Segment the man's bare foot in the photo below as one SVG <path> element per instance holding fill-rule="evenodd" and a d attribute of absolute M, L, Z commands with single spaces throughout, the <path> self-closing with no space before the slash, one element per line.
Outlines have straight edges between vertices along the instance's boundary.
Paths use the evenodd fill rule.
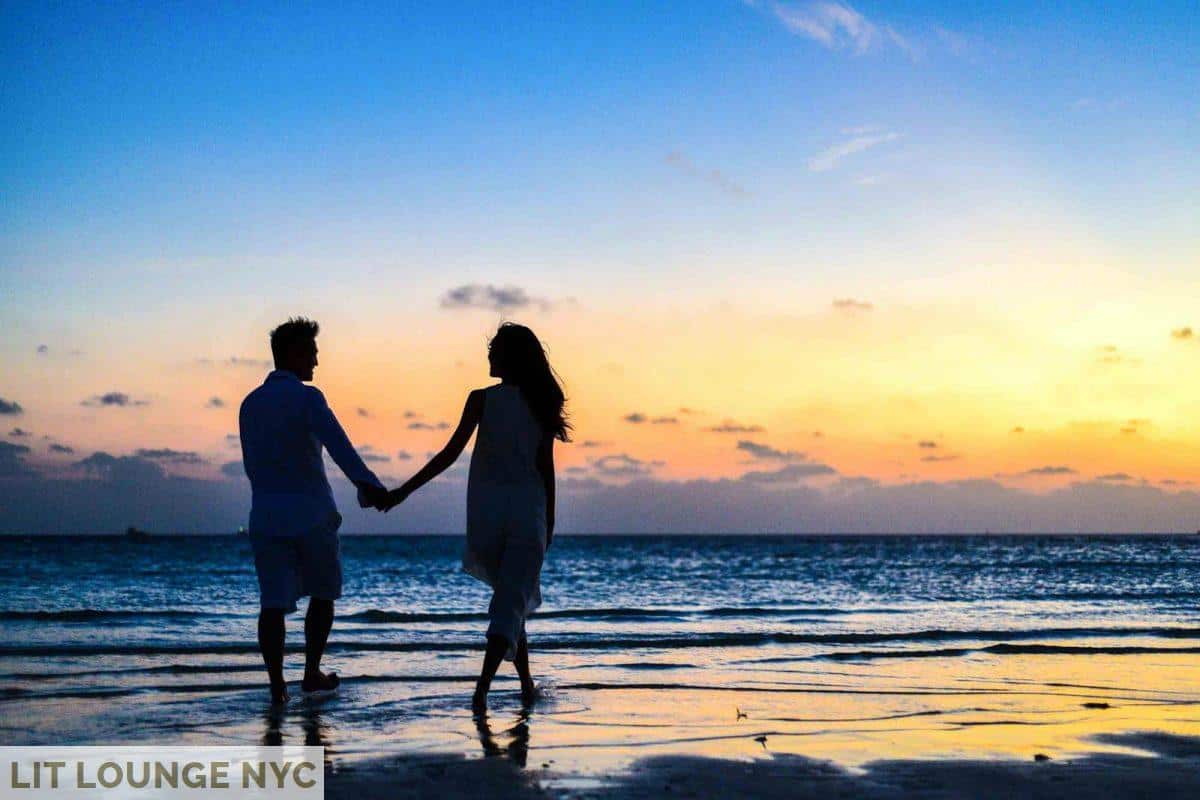
<path fill-rule="evenodd" d="M 271 699 L 272 705 L 280 706 L 287 704 L 290 699 L 286 684 L 272 685 L 270 689 Z"/>
<path fill-rule="evenodd" d="M 306 675 L 302 682 L 301 689 L 306 693 L 322 692 L 335 690 L 340 683 L 340 679 L 336 673 L 332 672 L 325 674 L 319 672 L 314 675 Z"/>
<path fill-rule="evenodd" d="M 487 709 L 487 698 L 488 688 L 477 686 L 472 699 L 472 710 L 477 713 L 486 713 Z"/>
<path fill-rule="evenodd" d="M 522 681 L 521 692 L 521 696 L 522 704 L 527 707 L 533 705 L 539 699 L 540 693 L 531 678 L 529 681 Z"/>

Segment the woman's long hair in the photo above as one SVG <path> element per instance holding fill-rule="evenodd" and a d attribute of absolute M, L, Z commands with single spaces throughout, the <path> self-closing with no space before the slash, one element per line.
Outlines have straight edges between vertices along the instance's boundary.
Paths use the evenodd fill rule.
<path fill-rule="evenodd" d="M 518 386 L 535 419 L 553 436 L 565 442 L 569 441 L 570 424 L 564 411 L 565 396 L 540 342 L 530 328 L 514 323 L 506 322 L 501 324 L 488 346 L 491 360 L 499 377 Z"/>

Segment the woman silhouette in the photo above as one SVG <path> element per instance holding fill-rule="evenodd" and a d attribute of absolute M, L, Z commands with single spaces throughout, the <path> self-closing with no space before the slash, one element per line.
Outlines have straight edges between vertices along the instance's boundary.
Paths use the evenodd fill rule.
<path fill-rule="evenodd" d="M 520 678 L 523 703 L 530 704 L 536 699 L 536 688 L 530 673 L 525 619 L 540 603 L 540 569 L 554 533 L 555 494 L 553 456 L 553 440 L 569 441 L 570 426 L 564 414 L 565 396 L 537 337 L 528 327 L 504 322 L 489 343 L 490 376 L 499 377 L 502 383 L 469 392 L 461 420 L 446 446 L 403 486 L 391 492 L 390 509 L 453 464 L 478 427 L 469 473 L 466 547 L 463 558 L 463 569 L 492 587 L 487 646 L 472 704 L 477 711 L 485 710 L 489 687 L 502 659 L 512 659 Z"/>

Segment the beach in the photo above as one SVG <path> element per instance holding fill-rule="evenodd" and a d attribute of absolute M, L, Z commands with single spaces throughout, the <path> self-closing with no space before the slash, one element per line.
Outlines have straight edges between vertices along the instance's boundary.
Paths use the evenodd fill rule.
<path fill-rule="evenodd" d="M 253 577 L 237 537 L 190 537 L 138 544 L 114 540 L 91 543 L 86 563 L 54 557 L 64 542 L 13 540 L 4 557 L 30 566 L 4 569 L 1 727 L 8 743 L 302 743 L 325 746 L 328 796 L 505 797 L 817 797 L 1036 797 L 1073 796 L 1193 796 L 1200 784 L 1200 629 L 1192 600 L 1200 552 L 1188 537 L 915 538 L 565 537 L 546 568 L 546 605 L 530 623 L 533 668 L 544 694 L 531 709 L 522 709 L 511 667 L 502 665 L 486 720 L 474 718 L 467 706 L 480 652 L 486 594 L 456 569 L 457 537 L 345 537 L 348 583 L 326 660 L 345 680 L 337 694 L 323 698 L 294 697 L 288 707 L 270 710 L 253 637 Z M 287 670 L 297 680 L 300 668 L 300 615 L 291 615 Z"/>

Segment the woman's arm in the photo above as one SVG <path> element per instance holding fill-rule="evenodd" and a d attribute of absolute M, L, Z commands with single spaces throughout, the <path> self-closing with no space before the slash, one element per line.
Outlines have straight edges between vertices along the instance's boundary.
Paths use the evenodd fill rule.
<path fill-rule="evenodd" d="M 484 390 L 474 390 L 469 395 L 465 404 L 460 422 L 445 447 L 438 453 L 418 472 L 400 487 L 389 492 L 388 510 L 396 505 L 451 466 L 459 457 L 477 426 L 481 417 L 484 403 Z"/>
<path fill-rule="evenodd" d="M 545 435 L 539 447 L 537 455 L 537 468 L 543 480 L 547 506 L 546 510 L 547 532 L 547 548 L 549 547 L 554 535 L 555 519 L 555 478 L 553 456 L 553 449 L 554 437 L 550 435 Z"/>

